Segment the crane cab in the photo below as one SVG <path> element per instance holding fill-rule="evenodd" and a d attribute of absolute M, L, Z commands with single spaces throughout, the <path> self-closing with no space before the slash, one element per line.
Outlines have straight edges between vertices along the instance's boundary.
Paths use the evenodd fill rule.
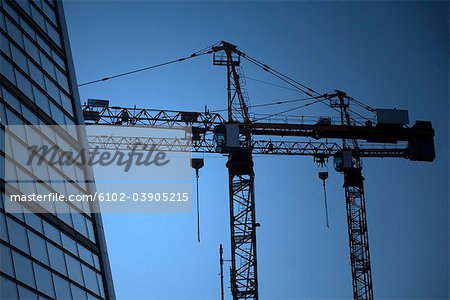
<path fill-rule="evenodd" d="M 213 138 L 215 150 L 221 153 L 229 153 L 239 148 L 240 144 L 239 143 L 239 125 L 235 124 L 220 124 L 214 128 L 214 134 Z"/>
<path fill-rule="evenodd" d="M 351 150 L 344 150 L 337 153 L 334 157 L 334 162 L 333 160 L 335 170 L 341 173 L 354 167 L 354 162 Z"/>

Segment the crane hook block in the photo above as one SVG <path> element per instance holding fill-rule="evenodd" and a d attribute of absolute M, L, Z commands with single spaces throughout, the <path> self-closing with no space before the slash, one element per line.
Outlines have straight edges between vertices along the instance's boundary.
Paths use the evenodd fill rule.
<path fill-rule="evenodd" d="M 200 169 L 204 166 L 204 159 L 202 158 L 192 158 L 191 161 L 191 167 L 198 171 Z"/>
<path fill-rule="evenodd" d="M 328 173 L 327 171 L 322 171 L 318 173 L 319 179 L 324 180 L 326 180 L 327 179 L 329 174 Z"/>

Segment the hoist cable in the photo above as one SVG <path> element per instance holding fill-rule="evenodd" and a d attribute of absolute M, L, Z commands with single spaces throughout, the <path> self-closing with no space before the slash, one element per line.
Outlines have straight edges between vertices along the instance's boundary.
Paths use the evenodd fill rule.
<path fill-rule="evenodd" d="M 325 213 L 326 221 L 326 225 L 328 229 L 329 227 L 329 222 L 328 209 L 327 196 L 326 189 L 325 180 L 323 180 L 323 184 L 324 198 Z"/>
<path fill-rule="evenodd" d="M 271 74 L 284 82 L 298 90 L 299 90 L 309 96 L 313 96 L 310 92 L 306 91 L 302 88 L 282 76 L 272 71 L 274 69 L 272 69 L 266 65 L 259 62 L 246 55 L 247 56 L 242 56 L 250 62 L 256 65 L 265 71 Z"/>
<path fill-rule="evenodd" d="M 256 108 L 270 106 L 279 105 L 289 103 L 299 102 L 317 99 L 314 97 L 306 97 L 308 98 L 303 98 L 287 100 L 283 100 L 270 102 L 259 104 L 251 105 L 247 107 L 249 108 Z M 227 111 L 227 109 L 220 109 L 218 110 L 213 110 L 210 112 L 215 113 L 225 111 Z"/>
<path fill-rule="evenodd" d="M 197 168 L 196 173 L 196 203 L 197 221 L 197 239 L 200 244 L 200 217 L 199 198 L 199 172 Z"/>
<path fill-rule="evenodd" d="M 257 82 L 272 86 L 273 86 L 297 92 L 301 92 L 297 89 L 296 89 L 280 85 L 271 83 L 269 82 L 254 78 L 246 76 L 246 80 L 247 79 Z"/>
<path fill-rule="evenodd" d="M 278 105 L 283 104 L 290 103 L 306 101 L 311 100 L 317 99 L 314 97 L 308 97 L 306 98 L 302 98 L 289 100 L 272 102 L 259 104 L 249 106 L 249 108 L 254 108 L 270 106 Z"/>
<path fill-rule="evenodd" d="M 302 108 L 312 105 L 316 103 L 320 102 L 320 100 L 315 100 L 315 101 L 305 104 L 292 108 L 276 113 L 272 114 L 259 118 L 253 120 L 253 122 L 259 121 L 265 119 L 271 118 L 272 117 L 281 115 L 285 113 L 289 112 Z"/>
<path fill-rule="evenodd" d="M 273 69 L 267 65 L 262 63 L 251 57 L 247 55 L 243 55 L 244 58 L 263 69 L 265 71 L 269 73 L 288 84 L 304 93 L 308 96 L 313 97 L 328 107 L 340 113 L 340 110 L 334 107 L 322 100 L 323 96 L 316 91 L 285 75 Z M 316 95 L 318 96 L 313 96 L 312 93 L 318 94 Z M 308 91 L 303 90 L 308 88 Z M 297 86 L 300 85 L 301 87 Z"/>
<path fill-rule="evenodd" d="M 313 97 L 312 92 L 320 96 L 321 94 L 309 87 L 276 70 L 252 57 L 245 54 L 242 56 L 250 62 L 254 64 L 281 80 L 309 96 Z M 367 105 L 357 100 L 351 98 L 351 100 L 361 107 L 373 113 L 374 109 Z M 362 118 L 367 120 L 371 120 L 369 118 L 365 117 L 358 113 L 350 109 L 349 111 Z M 336 111 L 340 112 L 338 109 L 323 101 L 321 101 L 322 103 Z M 360 122 L 356 121 L 354 122 L 361 124 Z M 303 90 L 307 89 L 308 91 Z"/>
<path fill-rule="evenodd" d="M 80 87 L 93 84 L 104 81 L 137 73 L 156 68 L 184 61 L 192 58 L 201 56 L 212 53 L 213 52 L 212 47 L 218 44 L 218 43 L 215 44 L 211 46 L 207 47 L 206 47 L 188 56 L 183 57 L 169 61 L 149 66 L 125 72 L 95 80 L 83 83 L 78 85 L 78 87 Z"/>

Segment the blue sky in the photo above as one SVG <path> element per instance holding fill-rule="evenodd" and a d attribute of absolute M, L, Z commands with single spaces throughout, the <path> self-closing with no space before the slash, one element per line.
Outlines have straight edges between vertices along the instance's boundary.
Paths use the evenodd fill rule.
<path fill-rule="evenodd" d="M 291 2 L 253 1 L 249 2 L 75 1 L 66 1 L 65 9 L 78 83 L 181 57 L 221 40 L 227 40 L 236 44 L 245 52 L 321 92 L 340 89 L 372 107 L 401 108 L 409 110 L 411 120 L 432 120 L 436 133 L 437 159 L 432 163 L 420 163 L 397 159 L 365 159 L 364 168 L 369 234 L 373 269 L 374 293 L 377 298 L 448 298 L 449 243 L 448 164 L 448 4 L 444 2 Z M 255 161 L 257 218 L 261 226 L 258 232 L 258 249 L 260 292 L 262 299 L 350 298 L 352 294 L 345 206 L 341 175 L 330 169 L 330 177 L 327 183 L 331 228 L 327 229 L 324 223 L 322 188 L 313 159 L 304 157 L 257 157 Z M 218 244 L 224 243 L 225 255 L 229 257 L 229 228 L 226 159 L 217 155 L 207 155 L 200 177 L 202 243 L 196 243 L 196 214 L 104 214 L 103 219 L 118 299 L 213 299 L 219 296 Z M 212 57 L 204 57 L 163 68 L 81 88 L 81 99 L 94 98 L 109 99 L 113 105 L 203 111 L 206 104 L 212 110 L 226 108 L 226 74 L 223 68 L 212 66 Z M 252 104 L 299 98 L 303 95 L 248 80 L 247 88 Z M 251 66 L 243 65 L 246 76 L 278 83 Z M 301 115 L 331 115 L 330 111 L 319 105 L 295 113 Z M 255 113 L 274 113 L 296 105 L 286 106 L 254 110 Z"/>

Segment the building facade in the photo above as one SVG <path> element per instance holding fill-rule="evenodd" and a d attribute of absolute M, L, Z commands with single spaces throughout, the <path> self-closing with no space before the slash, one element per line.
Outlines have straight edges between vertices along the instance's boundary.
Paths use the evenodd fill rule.
<path fill-rule="evenodd" d="M 87 144 L 86 135 L 81 128 L 73 125 L 83 124 L 83 120 L 62 3 L 54 0 L 1 0 L 0 27 L 1 40 L 0 63 L 1 68 L 0 83 L 0 110 L 2 141 L 0 156 L 2 167 L 0 213 L 0 259 L 0 299 L 115 299 L 112 279 L 100 215 L 92 212 L 94 203 L 64 203 L 65 213 L 50 210 L 46 213 L 32 213 L 40 210 L 33 203 L 19 204 L 13 212 L 8 212 L 5 204 L 10 189 L 20 194 L 57 192 L 63 194 L 91 194 L 95 188 L 90 182 L 92 178 L 92 170 L 78 165 L 59 167 L 45 164 L 40 168 L 24 165 L 18 154 L 20 148 L 27 144 L 27 139 L 46 139 L 57 144 L 63 144 L 71 150 Z M 58 125 L 54 131 L 43 133 L 28 134 L 21 138 L 4 139 L 5 126 L 13 125 Z M 5 169 L 8 173 L 24 174 L 35 179 L 33 184 L 25 188 L 18 184 L 7 189 L 10 184 L 4 181 Z M 54 185 L 53 178 L 60 178 L 63 184 Z"/>

